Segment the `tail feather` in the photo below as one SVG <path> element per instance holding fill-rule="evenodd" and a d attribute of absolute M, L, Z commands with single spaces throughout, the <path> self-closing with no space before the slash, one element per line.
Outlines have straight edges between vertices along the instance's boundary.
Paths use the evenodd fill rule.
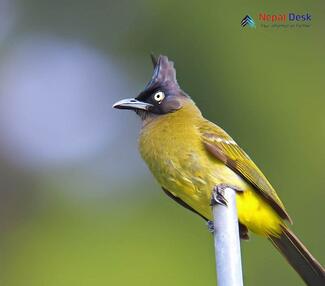
<path fill-rule="evenodd" d="M 287 228 L 283 226 L 283 231 L 280 237 L 276 237 L 270 236 L 269 238 L 274 245 L 284 256 L 291 265 L 301 277 L 307 285 L 312 286 L 325 286 L 325 271 L 321 264 L 317 261 L 302 243 L 294 234 L 294 233 Z"/>

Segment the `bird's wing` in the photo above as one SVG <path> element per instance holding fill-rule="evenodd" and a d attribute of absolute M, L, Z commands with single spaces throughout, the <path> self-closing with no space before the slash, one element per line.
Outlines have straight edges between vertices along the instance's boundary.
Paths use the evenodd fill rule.
<path fill-rule="evenodd" d="M 203 144 L 208 152 L 221 161 L 253 186 L 256 191 L 268 202 L 279 215 L 281 218 L 286 219 L 291 222 L 291 218 L 286 211 L 283 204 L 277 195 L 275 191 L 264 175 L 249 157 L 236 143 L 224 130 L 212 123 L 205 120 L 200 124 L 199 129 L 202 136 Z"/>

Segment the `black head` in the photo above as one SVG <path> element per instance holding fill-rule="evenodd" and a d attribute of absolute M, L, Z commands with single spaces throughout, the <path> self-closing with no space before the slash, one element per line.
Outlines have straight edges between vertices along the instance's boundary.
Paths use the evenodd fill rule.
<path fill-rule="evenodd" d="M 143 91 L 135 98 L 126 99 L 116 102 L 113 106 L 114 108 L 135 110 L 138 114 L 143 115 L 143 113 L 160 115 L 165 114 L 179 110 L 182 106 L 183 100 L 188 97 L 180 88 L 176 79 L 176 71 L 173 62 L 169 61 L 166 56 L 160 55 L 157 60 L 152 55 L 152 59 L 154 66 L 154 70 L 152 78 Z"/>

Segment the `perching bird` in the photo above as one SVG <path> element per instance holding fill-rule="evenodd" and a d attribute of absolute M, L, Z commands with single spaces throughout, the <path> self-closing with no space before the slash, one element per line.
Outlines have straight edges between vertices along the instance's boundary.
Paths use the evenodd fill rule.
<path fill-rule="evenodd" d="M 153 56 L 154 70 L 153 77 L 142 92 L 135 98 L 121 100 L 114 104 L 113 108 L 134 110 L 141 117 L 142 125 L 139 141 L 139 149 L 142 157 L 166 194 L 180 204 L 201 216 L 206 220 L 213 220 L 210 203 L 213 190 L 217 190 L 219 195 L 222 199 L 222 189 L 229 186 L 236 190 L 236 199 L 241 239 L 248 239 L 248 230 L 258 234 L 267 237 L 284 256 L 303 279 L 307 285 L 318 286 L 325 286 L 325 273 L 324 269 L 286 225 L 285 221 L 292 221 L 273 188 L 266 178 L 250 158 L 224 130 L 203 117 L 199 109 L 191 99 L 179 86 L 176 79 L 176 73 L 173 63 L 165 56 L 160 55 L 157 61 Z"/>

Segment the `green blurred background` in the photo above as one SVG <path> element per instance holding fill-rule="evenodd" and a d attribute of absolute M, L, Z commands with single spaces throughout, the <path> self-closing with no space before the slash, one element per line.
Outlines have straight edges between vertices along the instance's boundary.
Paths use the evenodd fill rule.
<path fill-rule="evenodd" d="M 113 285 L 216 285 L 212 236 L 200 218 L 179 207 L 162 193 L 137 153 L 138 118 L 132 113 L 111 110 L 114 100 L 136 95 L 151 77 L 152 68 L 149 56 L 150 52 L 167 54 L 176 64 L 179 83 L 198 105 L 206 117 L 222 126 L 235 138 L 266 174 L 280 195 L 295 223 L 293 228 L 320 261 L 325 264 L 324 238 L 324 158 L 325 125 L 324 104 L 325 38 L 324 1 L 297 1 L 289 3 L 278 1 L 263 4 L 259 1 L 146 1 L 0 0 L 0 257 L 0 286 Z M 298 277 L 267 240 L 251 235 L 251 241 L 242 243 L 245 285 L 304 285 Z M 277 13 L 311 13 L 313 22 L 309 28 L 262 29 L 257 21 L 257 29 L 241 28 L 240 21 L 247 13 L 257 20 L 258 12 Z"/>

